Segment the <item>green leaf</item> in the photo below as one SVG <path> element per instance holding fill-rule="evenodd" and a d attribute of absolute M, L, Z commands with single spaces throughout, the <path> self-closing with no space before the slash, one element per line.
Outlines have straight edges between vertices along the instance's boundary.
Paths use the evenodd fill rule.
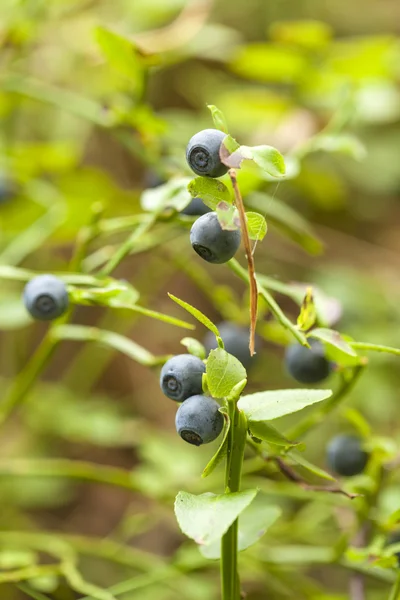
<path fill-rule="evenodd" d="M 246 370 L 238 359 L 221 348 L 218 348 L 211 351 L 208 358 L 206 367 L 207 381 L 209 390 L 212 396 L 216 398 L 221 398 L 228 396 L 234 386 L 246 379 Z"/>
<path fill-rule="evenodd" d="M 211 543 L 220 539 L 238 517 L 251 503 L 257 495 L 258 490 L 253 489 L 245 491 L 219 495 L 208 493 L 199 495 L 195 495 L 185 492 L 179 492 L 176 498 L 175 505 L 175 513 L 177 520 L 182 532 L 197 543 L 202 545 Z"/>
<path fill-rule="evenodd" d="M 265 421 L 257 421 L 249 420 L 248 423 L 250 431 L 253 436 L 262 440 L 270 444 L 288 448 L 292 446 L 296 446 L 297 444 L 290 441 L 286 438 L 277 430 Z"/>
<path fill-rule="evenodd" d="M 297 21 L 284 21 L 274 22 L 270 28 L 270 35 L 273 40 L 284 44 L 293 44 L 311 50 L 316 50 L 325 47 L 331 40 L 333 35 L 332 28 L 327 24 L 323 22 L 315 20 L 299 20 Z"/>
<path fill-rule="evenodd" d="M 267 223 L 265 219 L 261 214 L 254 212 L 246 212 L 246 216 L 248 231 L 250 239 L 255 240 L 262 240 L 265 236 L 267 232 Z"/>
<path fill-rule="evenodd" d="M 299 214 L 289 206 L 278 199 L 263 193 L 255 192 L 246 197 L 245 202 L 246 206 L 253 208 L 265 215 L 269 223 L 271 223 L 285 235 L 291 239 L 309 253 L 314 255 L 321 253 L 323 246 L 321 242 L 314 233 L 308 222 Z"/>
<path fill-rule="evenodd" d="M 357 354 L 353 348 L 345 341 L 339 332 L 330 329 L 322 328 L 318 328 L 311 331 L 308 336 L 319 340 L 329 345 L 333 346 L 343 352 L 353 357 L 357 357 Z"/>
<path fill-rule="evenodd" d="M 238 536 L 238 551 L 242 551 L 250 547 L 256 543 L 276 521 L 280 517 L 282 512 L 281 507 L 270 505 L 270 497 L 265 494 L 259 493 L 252 503 L 241 513 L 239 521 Z M 219 540 L 211 544 L 199 547 L 201 554 L 207 558 L 212 559 L 220 559 L 221 544 Z"/>
<path fill-rule="evenodd" d="M 191 201 L 191 197 L 188 191 L 188 185 L 190 181 L 190 178 L 175 178 L 157 187 L 144 190 L 140 199 L 141 207 L 146 211 L 153 212 L 157 212 L 168 209 L 173 209 L 180 213 Z"/>
<path fill-rule="evenodd" d="M 292 450 L 286 455 L 290 458 L 296 463 L 312 474 L 329 481 L 335 481 L 335 478 L 325 471 L 319 467 L 306 460 L 300 452 L 294 451 Z"/>
<path fill-rule="evenodd" d="M 219 109 L 214 105 L 207 105 L 207 107 L 210 111 L 212 116 L 215 127 L 215 128 L 220 130 L 226 133 L 228 132 L 228 128 L 226 120 L 224 115 L 220 109 Z"/>
<path fill-rule="evenodd" d="M 265 145 L 260 146 L 248 147 L 240 147 L 246 149 L 246 154 L 248 151 L 248 158 L 250 158 L 271 176 L 282 178 L 285 174 L 285 162 L 283 157 L 279 151 L 273 147 Z"/>
<path fill-rule="evenodd" d="M 243 77 L 260 82 L 294 83 L 303 79 L 308 67 L 308 60 L 305 55 L 294 48 L 285 47 L 277 44 L 267 43 L 252 43 L 239 48 L 230 65 L 231 69 L 236 73 Z"/>
<path fill-rule="evenodd" d="M 77 325 L 57 325 L 52 330 L 52 335 L 54 339 L 60 340 L 65 339 L 85 342 L 90 341 L 100 343 L 112 348 L 126 355 L 130 358 L 139 363 L 148 366 L 152 366 L 161 362 L 165 362 L 166 358 L 163 357 L 159 360 L 151 353 L 131 340 L 122 335 L 113 332 L 92 327 Z"/>
<path fill-rule="evenodd" d="M 206 351 L 204 347 L 197 339 L 189 337 L 185 337 L 179 342 L 185 347 L 186 347 L 189 353 L 200 358 L 203 361 L 206 357 Z"/>
<path fill-rule="evenodd" d="M 298 327 L 303 331 L 307 331 L 315 324 L 317 317 L 316 309 L 313 296 L 313 292 L 312 288 L 308 288 L 304 297 L 301 307 L 300 313 L 297 322 Z"/>
<path fill-rule="evenodd" d="M 366 157 L 366 151 L 365 147 L 359 139 L 350 134 L 345 134 L 321 134 L 310 140 L 309 144 L 310 146 L 310 150 L 314 152 L 323 151 L 331 153 L 338 153 L 346 155 L 356 160 L 361 161 Z"/>
<path fill-rule="evenodd" d="M 171 299 L 197 319 L 201 323 L 211 331 L 213 332 L 216 337 L 220 337 L 219 331 L 209 318 L 207 317 L 200 311 L 184 301 L 180 299 L 169 293 L 167 294 Z"/>
<path fill-rule="evenodd" d="M 230 392 L 226 397 L 227 401 L 229 401 L 236 402 L 239 398 L 243 390 L 247 384 L 247 379 L 243 379 L 243 380 L 239 382 L 232 388 Z"/>
<path fill-rule="evenodd" d="M 290 390 L 283 390 L 259 392 L 241 397 L 238 403 L 238 408 L 245 413 L 249 421 L 270 421 L 301 410 L 308 406 L 322 401 L 328 398 L 332 395 L 332 390 L 327 390 L 288 389 Z"/>
<path fill-rule="evenodd" d="M 220 202 L 216 208 L 217 217 L 222 229 L 230 231 L 234 231 L 240 228 L 240 220 L 238 211 L 234 205 L 224 202 Z"/>
<path fill-rule="evenodd" d="M 94 30 L 95 39 L 103 54 L 111 66 L 121 75 L 128 78 L 131 86 L 139 93 L 142 89 L 144 78 L 144 65 L 137 48 L 131 40 L 105 27 L 99 26 Z"/>
<path fill-rule="evenodd" d="M 200 197 L 206 206 L 214 210 L 220 202 L 226 202 L 230 204 L 232 203 L 231 194 L 228 188 L 220 181 L 216 179 L 204 177 L 197 177 L 188 183 L 188 190 L 192 197 Z"/>
<path fill-rule="evenodd" d="M 37 560 L 37 555 L 33 551 L 21 548 L 8 548 L 0 551 L 0 569 L 5 569 L 3 570 L 21 568 L 30 566 L 35 564 Z"/>
<path fill-rule="evenodd" d="M 227 453 L 228 440 L 227 439 L 231 424 L 230 418 L 226 408 L 222 407 L 218 410 L 224 415 L 224 428 L 222 441 L 217 451 L 207 464 L 203 471 L 202 476 L 204 478 L 210 475 L 214 470 L 222 461 L 225 457 Z"/>

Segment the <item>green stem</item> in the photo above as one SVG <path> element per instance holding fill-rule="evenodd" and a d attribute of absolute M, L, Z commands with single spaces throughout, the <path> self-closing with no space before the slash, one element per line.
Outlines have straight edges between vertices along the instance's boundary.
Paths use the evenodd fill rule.
<path fill-rule="evenodd" d="M 241 476 L 244 452 L 246 442 L 247 428 L 247 423 L 244 414 L 238 410 L 235 403 L 229 403 L 229 410 L 231 421 L 231 428 L 229 433 L 225 480 L 225 493 L 240 492 Z M 240 596 L 240 588 L 237 564 L 238 546 L 238 520 L 237 518 L 222 538 L 221 549 L 221 570 L 222 600 L 239 600 Z"/>
<path fill-rule="evenodd" d="M 353 368 L 351 377 L 346 380 L 343 376 L 341 385 L 335 394 L 321 406 L 319 410 L 315 411 L 297 424 L 284 435 L 292 440 L 297 440 L 305 435 L 311 429 L 322 422 L 341 402 L 344 398 L 353 388 L 364 370 L 364 365 L 360 365 Z"/>
<path fill-rule="evenodd" d="M 400 574 L 399 574 L 392 588 L 390 593 L 389 600 L 399 600 L 400 596 Z"/>

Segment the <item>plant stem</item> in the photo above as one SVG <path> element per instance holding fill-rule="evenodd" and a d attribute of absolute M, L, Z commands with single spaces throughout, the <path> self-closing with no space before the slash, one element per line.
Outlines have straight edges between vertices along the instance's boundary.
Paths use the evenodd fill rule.
<path fill-rule="evenodd" d="M 238 410 L 236 404 L 230 402 L 229 409 L 231 421 L 231 428 L 229 433 L 227 458 L 225 480 L 225 493 L 240 492 L 240 487 L 244 450 L 246 442 L 247 424 L 244 414 Z M 238 520 L 237 518 L 222 538 L 221 549 L 221 570 L 222 600 L 239 600 L 240 596 L 240 588 L 237 564 L 238 546 Z"/>
<path fill-rule="evenodd" d="M 249 348 L 251 357 L 255 354 L 255 333 L 257 317 L 258 293 L 256 276 L 255 275 L 255 267 L 253 254 L 247 226 L 246 216 L 243 202 L 237 180 L 235 169 L 230 169 L 229 174 L 234 192 L 235 200 L 235 204 L 239 214 L 241 228 L 241 232 L 246 254 L 248 266 L 248 278 L 250 289 L 250 335 Z"/>
<path fill-rule="evenodd" d="M 390 593 L 389 600 L 399 600 L 400 596 L 400 575 L 399 573 Z"/>

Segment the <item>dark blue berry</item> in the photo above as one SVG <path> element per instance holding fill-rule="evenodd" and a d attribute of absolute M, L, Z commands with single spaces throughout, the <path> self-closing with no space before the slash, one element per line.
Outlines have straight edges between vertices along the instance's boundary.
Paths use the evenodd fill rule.
<path fill-rule="evenodd" d="M 160 385 L 163 392 L 170 399 L 181 402 L 192 396 L 202 393 L 202 376 L 205 371 L 205 365 L 200 358 L 189 354 L 182 354 L 173 357 L 166 362 L 162 368 L 160 378 Z"/>
<path fill-rule="evenodd" d="M 202 395 L 194 395 L 187 399 L 179 408 L 176 415 L 176 429 L 179 435 L 187 442 L 197 446 L 214 441 L 220 434 L 223 428 L 224 420 L 222 415 L 219 411 L 219 404 L 212 398 Z"/>
<path fill-rule="evenodd" d="M 23 292 L 23 300 L 26 308 L 34 319 L 45 321 L 56 319 L 66 312 L 69 304 L 69 299 L 66 284 L 60 279 L 52 275 L 39 275 L 27 283 Z"/>
<path fill-rule="evenodd" d="M 312 348 L 307 348 L 299 344 L 294 344 L 287 347 L 285 355 L 285 363 L 288 373 L 296 380 L 301 383 L 308 384 L 317 383 L 323 381 L 330 374 L 332 367 L 325 355 L 325 350 L 323 345 L 317 340 L 308 340 Z"/>
<path fill-rule="evenodd" d="M 211 209 L 203 203 L 203 201 L 198 197 L 192 199 L 190 203 L 181 211 L 181 215 L 182 214 L 189 216 L 200 216 L 211 212 Z"/>
<path fill-rule="evenodd" d="M 249 350 L 249 329 L 228 321 L 224 321 L 217 325 L 221 337 L 224 343 L 225 350 L 230 354 L 234 356 L 247 368 L 254 364 L 256 357 L 251 357 Z M 204 338 L 203 344 L 208 352 L 213 349 L 217 348 L 217 344 L 215 336 L 211 331 L 208 330 Z M 260 344 L 260 341 L 258 337 L 256 337 L 256 352 Z"/>
<path fill-rule="evenodd" d="M 336 474 L 344 476 L 352 476 L 360 474 L 366 466 L 369 456 L 362 446 L 363 444 L 361 439 L 354 435 L 349 435 L 343 434 L 335 437 L 331 440 L 327 448 L 327 461 L 330 467 Z"/>
<path fill-rule="evenodd" d="M 223 230 L 218 220 L 217 214 L 213 211 L 200 217 L 196 220 L 191 229 L 190 234 L 190 240 L 193 248 L 200 257 L 209 262 L 218 264 L 227 262 L 234 256 L 240 245 L 241 239 L 241 234 L 239 229 L 233 230 Z"/>
<path fill-rule="evenodd" d="M 206 129 L 199 132 L 192 137 L 187 145 L 186 154 L 187 161 L 191 169 L 198 175 L 202 176 L 219 177 L 225 174 L 228 169 L 222 162 L 220 158 L 220 150 L 221 144 L 227 134 L 215 129 Z"/>

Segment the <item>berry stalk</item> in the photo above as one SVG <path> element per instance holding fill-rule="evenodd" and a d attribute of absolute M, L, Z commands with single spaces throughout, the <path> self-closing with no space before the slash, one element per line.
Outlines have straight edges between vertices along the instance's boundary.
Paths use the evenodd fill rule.
<path fill-rule="evenodd" d="M 229 404 L 229 414 L 231 421 L 231 426 L 228 438 L 228 449 L 226 462 L 225 485 L 225 493 L 240 492 L 242 466 L 247 433 L 247 423 L 245 415 L 237 408 L 236 403 L 229 403 Z M 240 586 L 237 563 L 238 551 L 238 520 L 237 518 L 222 538 L 221 549 L 221 574 L 222 600 L 240 600 Z"/>

